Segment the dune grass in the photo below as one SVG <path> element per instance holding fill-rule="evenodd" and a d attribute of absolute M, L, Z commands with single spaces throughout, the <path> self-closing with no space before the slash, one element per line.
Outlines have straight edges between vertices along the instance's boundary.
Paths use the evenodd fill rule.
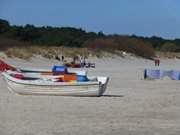
<path fill-rule="evenodd" d="M 63 55 L 68 57 L 77 56 L 75 55 L 85 56 L 89 56 L 102 57 L 104 55 L 103 52 L 99 52 L 93 51 L 89 49 L 85 48 L 77 48 L 59 47 L 46 47 L 36 46 L 33 46 L 29 47 L 16 47 L 6 48 L 4 52 L 9 57 L 15 57 L 23 59 L 28 59 L 32 57 L 37 55 L 41 55 L 43 57 L 51 59 L 52 58 L 56 58 L 54 57 L 59 56 Z"/>
<path fill-rule="evenodd" d="M 56 46 L 46 45 L 39 45 L 28 42 L 23 42 L 16 39 L 11 39 L 4 37 L 0 36 L 0 51 L 3 51 L 9 57 L 15 57 L 23 59 L 28 59 L 34 56 L 39 55 L 46 58 L 56 58 L 54 57 L 63 55 L 69 57 L 78 56 L 76 55 L 85 56 L 92 56 L 100 58 L 103 57 L 113 57 L 113 55 L 115 55 L 122 56 L 122 52 L 126 52 L 132 54 L 142 57 L 149 58 L 153 56 L 154 56 L 154 50 L 149 46 L 145 43 L 138 40 L 133 39 L 129 41 L 126 37 L 120 40 L 119 38 L 111 38 L 91 40 L 87 41 L 84 45 L 84 49 L 82 46 L 81 48 L 75 47 Z"/>

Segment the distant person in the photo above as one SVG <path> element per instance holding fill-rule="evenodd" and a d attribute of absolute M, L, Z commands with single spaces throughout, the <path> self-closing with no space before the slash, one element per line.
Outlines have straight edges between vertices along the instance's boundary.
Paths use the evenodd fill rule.
<path fill-rule="evenodd" d="M 60 61 L 60 59 L 58 55 L 56 55 L 55 59 L 59 61 Z"/>
<path fill-rule="evenodd" d="M 83 61 L 83 66 L 86 66 L 86 62 L 87 56 L 84 56 Z"/>
<path fill-rule="evenodd" d="M 73 56 L 73 62 L 75 65 L 76 61 L 76 56 Z"/>
<path fill-rule="evenodd" d="M 83 60 L 82 56 L 81 58 L 80 56 L 80 63 L 81 67 L 84 67 Z"/>
<path fill-rule="evenodd" d="M 158 59 L 157 64 L 159 67 L 160 63 L 160 59 Z"/>
<path fill-rule="evenodd" d="M 78 62 L 81 63 L 81 56 L 79 54 L 77 57 Z"/>
<path fill-rule="evenodd" d="M 79 57 L 78 56 L 74 56 L 73 59 L 73 63 L 77 63 L 75 62 L 79 61 Z"/>
<path fill-rule="evenodd" d="M 64 56 L 62 54 L 61 59 L 63 63 L 64 61 Z"/>
<path fill-rule="evenodd" d="M 160 59 L 159 58 L 155 58 L 154 60 L 155 66 L 159 66 L 160 64 Z"/>

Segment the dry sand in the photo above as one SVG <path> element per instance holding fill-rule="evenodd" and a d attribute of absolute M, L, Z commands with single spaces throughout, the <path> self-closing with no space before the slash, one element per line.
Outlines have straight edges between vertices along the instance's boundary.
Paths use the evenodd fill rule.
<path fill-rule="evenodd" d="M 158 80 L 154 81 L 150 80 L 143 80 L 143 72 L 144 68 L 155 68 L 153 62 L 148 60 L 133 58 L 124 59 L 115 57 L 114 59 L 91 59 L 96 62 L 96 69 L 88 69 L 89 75 L 102 75 L 109 76 L 111 79 L 104 97 L 72 97 L 50 96 L 22 96 L 9 91 L 6 87 L 2 77 L 0 77 L 0 135 L 61 135 L 59 134 L 68 135 L 91 135 L 95 134 L 114 135 L 180 135 L 180 81 L 164 80 Z M 35 58 L 29 61 L 14 59 L 6 59 L 8 62 L 17 66 L 28 67 L 50 67 L 54 64 L 58 64 L 58 61 L 39 58 Z M 175 60 L 162 60 L 160 68 L 163 69 L 180 69 L 180 60 L 173 59 Z"/>

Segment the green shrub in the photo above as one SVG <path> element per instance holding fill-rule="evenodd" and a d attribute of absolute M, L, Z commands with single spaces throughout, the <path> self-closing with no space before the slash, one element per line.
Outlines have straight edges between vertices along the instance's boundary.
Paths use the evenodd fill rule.
<path fill-rule="evenodd" d="M 164 52 L 174 52 L 178 51 L 178 48 L 175 44 L 167 42 L 168 43 L 163 44 L 163 45 L 160 50 Z"/>

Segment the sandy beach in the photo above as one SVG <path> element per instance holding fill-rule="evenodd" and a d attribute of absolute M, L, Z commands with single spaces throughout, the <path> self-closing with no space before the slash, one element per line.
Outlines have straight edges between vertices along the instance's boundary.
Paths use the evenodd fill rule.
<path fill-rule="evenodd" d="M 26 96 L 18 95 L 8 90 L 2 76 L 0 78 L 0 135 L 61 135 L 59 134 L 68 135 L 91 135 L 96 134 L 111 135 L 180 135 L 180 82 L 167 79 L 159 80 L 143 80 L 143 70 L 146 68 L 155 68 L 153 61 L 144 59 L 131 57 L 127 58 L 114 57 L 109 59 L 105 58 L 100 59 L 94 58 L 90 60 L 96 63 L 96 69 L 86 69 L 89 75 L 103 75 L 111 78 L 104 96 L 100 97 L 74 97 L 52 96 Z M 55 64 L 58 66 L 59 62 L 55 60 L 51 60 L 43 58 L 34 58 L 28 61 L 19 59 L 13 59 L 5 58 L 6 62 L 21 67 L 48 68 Z M 180 60 L 176 59 L 163 59 L 159 68 L 162 69 L 180 69 Z"/>

